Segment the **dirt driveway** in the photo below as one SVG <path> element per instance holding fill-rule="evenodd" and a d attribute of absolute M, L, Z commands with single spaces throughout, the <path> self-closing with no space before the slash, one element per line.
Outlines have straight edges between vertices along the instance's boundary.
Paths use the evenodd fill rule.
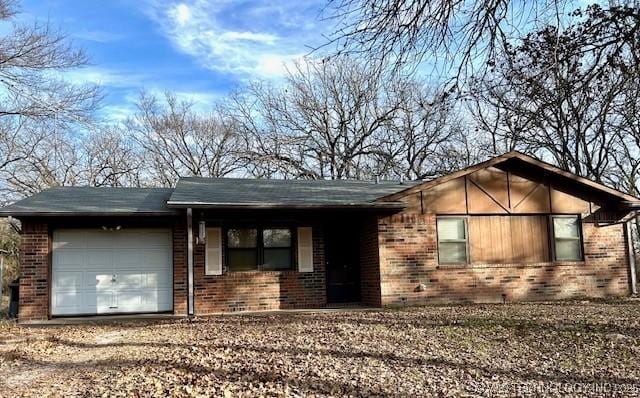
<path fill-rule="evenodd" d="M 626 396 L 640 394 L 640 302 L 604 303 L 572 303 L 434 307 L 372 312 L 351 311 L 334 313 L 220 316 L 202 319 L 36 328 L 19 327 L 5 322 L 0 327 L 0 396 L 8 396 L 289 396 L 527 396 L 531 395 Z"/>

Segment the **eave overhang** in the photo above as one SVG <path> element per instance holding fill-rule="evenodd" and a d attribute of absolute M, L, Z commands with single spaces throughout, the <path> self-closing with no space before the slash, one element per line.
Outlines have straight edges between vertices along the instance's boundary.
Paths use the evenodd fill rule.
<path fill-rule="evenodd" d="M 239 210 L 244 209 L 250 210 L 271 209 L 317 210 L 401 210 L 405 208 L 406 204 L 402 202 L 379 202 L 357 203 L 339 203 L 335 204 L 319 203 L 222 203 L 200 202 L 186 202 L 170 201 L 166 203 L 169 208 L 182 209 L 190 208 L 197 209 Z"/>

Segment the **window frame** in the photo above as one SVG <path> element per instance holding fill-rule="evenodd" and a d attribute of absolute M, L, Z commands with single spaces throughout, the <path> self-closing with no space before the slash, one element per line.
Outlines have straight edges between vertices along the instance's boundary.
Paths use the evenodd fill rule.
<path fill-rule="evenodd" d="M 584 262 L 584 249 L 582 225 L 582 217 L 578 214 L 553 214 L 549 217 L 550 219 L 549 226 L 551 230 L 550 237 L 550 243 L 554 262 Z M 555 232 L 555 222 L 553 221 L 557 218 L 575 219 L 578 226 L 578 237 L 556 237 Z M 558 259 L 557 256 L 556 244 L 557 240 L 574 241 L 578 240 L 579 257 L 574 259 Z"/>
<path fill-rule="evenodd" d="M 259 270 L 260 260 L 260 232 L 259 228 L 252 226 L 236 226 L 232 227 L 225 228 L 224 237 L 224 266 L 228 272 L 251 272 Z M 255 252 L 256 269 L 234 270 L 229 269 L 229 255 L 230 251 L 239 252 Z M 229 234 L 228 236 L 230 230 L 242 230 L 240 229 L 256 230 L 256 240 L 255 247 L 230 247 L 229 244 Z"/>
<path fill-rule="evenodd" d="M 282 272 L 295 271 L 297 268 L 297 258 L 296 254 L 297 242 L 295 231 L 296 227 L 288 225 L 269 224 L 261 225 L 250 224 L 252 225 L 231 225 L 223 228 L 223 235 L 224 239 L 223 250 L 223 263 L 224 271 L 232 273 L 251 272 Z M 248 250 L 256 250 L 256 268 L 244 270 L 232 270 L 229 266 L 229 249 L 234 250 L 244 250 L 243 248 L 230 248 L 228 242 L 228 231 L 235 229 L 255 229 L 257 233 L 256 240 L 256 248 L 245 249 Z M 286 268 L 269 269 L 264 268 L 264 253 L 265 249 L 264 242 L 264 230 L 269 230 L 271 229 L 287 229 L 290 233 L 291 239 L 289 247 L 273 247 L 270 249 L 284 249 L 288 248 L 291 252 L 290 257 L 290 265 Z M 266 248 L 268 251 L 270 248 Z"/>
<path fill-rule="evenodd" d="M 259 253 L 260 262 L 259 267 L 261 271 L 286 271 L 295 270 L 295 266 L 294 251 L 295 248 L 294 243 L 294 228 L 290 227 L 280 226 L 281 227 L 273 226 L 266 227 L 259 228 L 259 243 L 261 249 Z M 272 269 L 274 268 L 265 269 L 265 252 L 271 250 L 281 250 L 283 249 L 289 249 L 290 253 L 289 257 L 290 261 L 289 265 L 285 268 L 280 268 Z M 267 230 L 289 230 L 290 241 L 289 246 L 276 246 L 266 247 L 264 244 L 264 231 Z"/>
<path fill-rule="evenodd" d="M 437 253 L 437 257 L 438 265 L 451 266 L 465 266 L 470 264 L 469 230 L 468 221 L 468 215 L 436 215 L 436 235 Z M 441 241 L 444 243 L 458 243 L 465 242 L 465 261 L 460 261 L 448 262 L 450 261 L 442 262 L 440 254 L 440 248 L 441 240 L 439 236 L 438 225 L 438 219 L 457 219 L 462 220 L 464 224 L 465 240 L 457 239 L 446 239 Z"/>

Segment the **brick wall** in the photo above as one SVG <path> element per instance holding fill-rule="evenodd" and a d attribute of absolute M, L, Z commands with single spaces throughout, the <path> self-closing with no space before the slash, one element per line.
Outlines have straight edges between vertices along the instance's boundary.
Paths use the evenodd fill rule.
<path fill-rule="evenodd" d="M 47 319 L 49 306 L 49 291 L 48 284 L 50 255 L 49 257 L 50 238 L 47 224 L 27 221 L 22 223 L 20 254 L 20 287 L 19 312 L 18 317 L 19 321 L 39 320 Z"/>
<path fill-rule="evenodd" d="M 326 305 L 324 238 L 321 228 L 313 227 L 314 260 L 314 271 L 309 273 L 302 273 L 295 271 L 271 271 L 227 272 L 219 276 L 205 276 L 205 245 L 194 245 L 195 314 L 200 315 L 221 312 L 248 311 L 306 308 L 319 308 Z"/>
<path fill-rule="evenodd" d="M 363 304 L 374 307 L 381 306 L 380 276 L 379 257 L 378 234 L 378 221 L 377 217 L 373 217 L 364 222 L 360 232 L 360 248 L 359 252 L 361 292 L 361 300 Z"/>
<path fill-rule="evenodd" d="M 594 297 L 629 295 L 628 265 L 622 224 L 600 228 L 588 223 L 583 223 L 585 262 L 563 262 L 528 264 L 475 264 L 464 266 L 439 266 L 437 262 L 437 251 L 435 214 L 399 214 L 380 219 L 378 225 L 379 233 L 381 284 L 381 300 L 383 305 L 422 304 L 440 302 L 499 302 L 504 298 L 509 301 L 558 299 L 585 296 Z"/>
<path fill-rule="evenodd" d="M 181 315 L 187 315 L 188 288 L 187 271 L 187 231 L 186 224 L 182 222 L 178 222 L 172 227 L 173 237 L 173 292 L 174 314 Z"/>

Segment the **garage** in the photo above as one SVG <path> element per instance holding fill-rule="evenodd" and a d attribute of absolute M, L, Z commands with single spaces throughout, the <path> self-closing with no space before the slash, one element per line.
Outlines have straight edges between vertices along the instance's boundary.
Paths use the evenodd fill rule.
<path fill-rule="evenodd" d="M 172 310 L 172 237 L 170 229 L 115 229 L 58 229 L 53 231 L 52 256 L 51 312 L 52 316 L 162 312 Z"/>

